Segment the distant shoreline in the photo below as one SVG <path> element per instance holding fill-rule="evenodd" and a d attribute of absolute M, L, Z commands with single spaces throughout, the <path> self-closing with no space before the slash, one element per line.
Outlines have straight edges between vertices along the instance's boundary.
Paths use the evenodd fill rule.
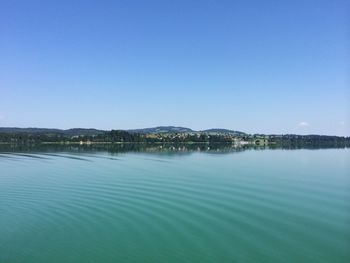
<path fill-rule="evenodd" d="M 190 145 L 199 145 L 222 144 L 230 145 L 237 147 L 248 145 L 254 146 L 291 147 L 350 147 L 350 137 L 318 135 L 302 135 L 288 134 L 282 135 L 248 134 L 232 130 L 218 129 L 212 129 L 204 131 L 183 131 L 187 128 L 168 126 L 152 128 L 152 132 L 149 132 L 151 128 L 145 129 L 148 132 L 118 130 L 104 131 L 92 129 L 80 129 L 60 130 L 29 128 L 30 129 L 7 128 L 0 128 L 0 144 L 29 146 L 27 145 L 124 145 L 128 144 L 149 145 L 175 144 Z"/>
<path fill-rule="evenodd" d="M 105 145 L 122 144 L 210 144 L 214 142 L 170 142 L 172 141 L 166 142 L 168 141 L 160 142 L 95 142 L 91 141 L 93 142 L 38 142 L 32 143 L 33 145 L 37 144 L 50 145 L 102 145 L 107 144 Z M 9 142 L 0 142 L 0 144 L 7 145 L 21 145 L 21 143 Z M 239 144 L 241 143 L 227 142 L 218 142 L 216 143 L 225 144 Z M 241 144 L 250 144 L 252 143 L 246 142 L 245 142 Z"/>

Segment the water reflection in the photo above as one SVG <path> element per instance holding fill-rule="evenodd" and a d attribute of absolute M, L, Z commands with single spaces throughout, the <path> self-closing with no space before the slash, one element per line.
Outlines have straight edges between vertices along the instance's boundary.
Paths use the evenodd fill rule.
<path fill-rule="evenodd" d="M 266 145 L 262 146 L 252 145 L 244 145 L 224 143 L 214 143 L 216 144 L 200 143 L 187 144 L 181 143 L 166 143 L 162 144 L 142 143 L 124 143 L 122 144 L 93 144 L 89 145 L 67 144 L 49 144 L 27 145 L 0 144 L 0 153 L 13 152 L 23 152 L 21 153 L 29 152 L 33 153 L 34 152 L 44 153 L 61 152 L 77 153 L 82 152 L 86 153 L 90 152 L 92 153 L 97 152 L 122 153 L 133 152 L 154 153 L 183 154 L 195 152 L 204 152 L 214 154 L 221 154 L 238 152 L 242 152 L 248 150 L 282 149 L 315 149 L 346 148 L 348 147 L 330 146 L 320 147 L 319 145 L 315 146 L 309 145 L 308 146 L 302 145 L 287 146 L 275 145 Z"/>

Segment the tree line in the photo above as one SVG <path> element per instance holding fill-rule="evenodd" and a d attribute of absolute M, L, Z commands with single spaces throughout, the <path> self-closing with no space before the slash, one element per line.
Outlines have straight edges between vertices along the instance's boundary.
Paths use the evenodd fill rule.
<path fill-rule="evenodd" d="M 102 133 L 93 135 L 79 135 L 71 136 L 61 132 L 37 133 L 0 132 L 0 143 L 22 144 L 23 145 L 45 143 L 78 143 L 82 142 L 101 143 L 224 143 L 245 142 L 257 145 L 267 145 L 265 144 L 287 147 L 321 146 L 344 147 L 350 147 L 350 138 L 337 136 L 309 135 L 263 135 L 259 134 L 251 135 L 246 134 L 242 135 L 202 133 L 165 133 L 151 134 L 133 133 L 122 130 L 113 130 Z"/>

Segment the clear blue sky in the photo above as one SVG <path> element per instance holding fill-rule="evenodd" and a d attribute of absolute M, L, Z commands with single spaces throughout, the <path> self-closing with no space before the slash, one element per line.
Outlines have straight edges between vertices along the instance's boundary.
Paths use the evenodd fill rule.
<path fill-rule="evenodd" d="M 308 133 L 350 135 L 350 93 L 349 89 L 350 55 L 350 2 L 345 0 L 235 1 L 201 1 L 197 0 L 175 1 L 116 1 L 28 1 L 0 0 L 0 126 L 69 128 L 74 127 L 92 127 L 104 129 L 117 129 L 138 128 L 162 125 L 176 125 L 199 129 L 223 127 L 253 133 Z"/>

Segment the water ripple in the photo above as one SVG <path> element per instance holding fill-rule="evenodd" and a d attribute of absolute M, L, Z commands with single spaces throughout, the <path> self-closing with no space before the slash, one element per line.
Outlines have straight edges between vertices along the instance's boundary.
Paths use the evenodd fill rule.
<path fill-rule="evenodd" d="M 49 258 L 54 255 L 64 261 L 62 251 L 74 258 L 84 259 L 83 262 L 93 262 L 107 253 L 113 261 L 136 261 L 141 258 L 156 261 L 170 259 L 183 262 L 230 262 L 235 261 L 254 262 L 258 256 L 262 262 L 282 262 L 289 256 L 293 262 L 327 262 L 336 254 L 340 262 L 350 256 L 346 249 L 349 242 L 349 205 L 347 201 L 350 196 L 347 185 L 324 181 L 316 181 L 317 177 L 312 177 L 307 181 L 292 177 L 271 179 L 269 173 L 252 173 L 248 170 L 235 170 L 237 163 L 223 162 L 229 169 L 215 169 L 217 158 L 210 167 L 207 159 L 194 156 L 179 160 L 157 159 L 141 156 L 123 156 L 123 162 L 109 162 L 110 156 L 87 154 L 47 153 L 6 153 L 0 155 L 3 173 L 0 179 L 0 251 L 8 251 L 22 245 L 17 257 L 5 252 L 3 258 L 11 262 L 19 262 L 25 258 L 33 258 L 33 254 L 40 246 L 41 256 L 37 254 L 37 259 L 44 257 Z M 28 160 L 43 159 L 49 162 L 27 162 L 22 167 L 5 161 L 18 157 Z M 72 249 L 78 245 L 84 247 L 88 256 Z M 35 241 L 23 244 L 30 237 Z M 73 160 L 68 162 L 62 159 Z"/>

